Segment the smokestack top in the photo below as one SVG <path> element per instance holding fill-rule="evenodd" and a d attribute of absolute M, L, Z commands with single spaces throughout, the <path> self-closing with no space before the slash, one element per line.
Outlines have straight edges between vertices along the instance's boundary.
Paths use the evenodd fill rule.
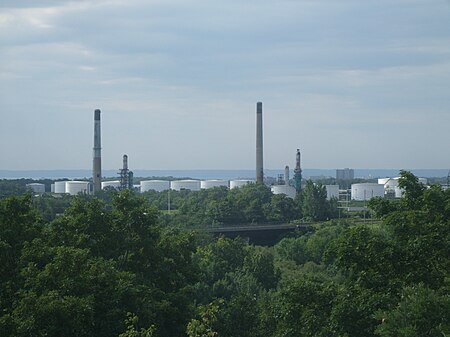
<path fill-rule="evenodd" d="M 98 120 L 99 122 L 100 118 L 101 109 L 100 111 L 100 109 L 96 109 L 94 113 L 95 113 L 94 116 L 94 120 L 96 121 Z"/>
<path fill-rule="evenodd" d="M 257 111 L 255 112 L 259 113 L 262 113 L 262 102 L 257 102 Z"/>

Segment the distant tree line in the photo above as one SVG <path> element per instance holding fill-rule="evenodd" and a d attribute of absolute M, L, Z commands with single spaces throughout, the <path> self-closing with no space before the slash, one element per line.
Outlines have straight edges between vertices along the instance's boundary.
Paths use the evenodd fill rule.
<path fill-rule="evenodd" d="M 251 184 L 238 188 L 229 190 L 225 187 L 218 187 L 194 192 L 188 191 L 170 191 L 170 208 L 175 211 L 170 217 L 165 217 L 170 224 L 182 224 L 186 226 L 204 225 L 213 226 L 234 224 L 271 223 L 282 223 L 302 219 L 313 221 L 321 221 L 338 217 L 337 200 L 327 200 L 326 188 L 322 185 L 307 181 L 303 192 L 294 199 L 290 198 L 283 194 L 274 195 L 268 186 L 260 184 Z M 159 210 L 167 210 L 169 196 L 167 191 L 163 192 L 148 191 L 142 194 Z"/>

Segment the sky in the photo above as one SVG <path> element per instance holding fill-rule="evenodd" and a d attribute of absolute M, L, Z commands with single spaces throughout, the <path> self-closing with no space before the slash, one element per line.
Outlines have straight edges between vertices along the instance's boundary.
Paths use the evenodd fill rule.
<path fill-rule="evenodd" d="M 249 169 L 255 167 L 255 142 L 256 102 L 263 101 L 264 135 L 264 167 L 275 169 L 295 165 L 296 148 L 301 148 L 303 168 L 450 168 L 450 0 L 195 0 L 94 0 L 78 1 L 0 0 L 0 169 L 21 170 L 44 169 L 84 169 L 92 167 L 93 117 L 95 109 L 102 109 L 102 144 L 103 168 L 121 168 L 123 154 L 128 154 L 130 169 Z"/>

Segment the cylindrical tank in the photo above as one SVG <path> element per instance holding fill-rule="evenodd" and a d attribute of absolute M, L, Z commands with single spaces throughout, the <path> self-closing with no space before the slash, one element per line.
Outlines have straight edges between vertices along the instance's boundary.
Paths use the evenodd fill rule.
<path fill-rule="evenodd" d="M 329 201 L 332 197 L 333 198 L 339 199 L 339 185 L 325 185 L 326 190 L 327 194 L 327 198 Z"/>
<path fill-rule="evenodd" d="M 286 196 L 291 198 L 294 199 L 296 195 L 296 191 L 295 187 L 287 185 L 275 185 L 271 187 L 271 190 L 273 194 L 285 194 Z"/>
<path fill-rule="evenodd" d="M 140 184 L 140 190 L 141 192 L 145 192 L 151 190 L 153 190 L 159 192 L 165 191 L 170 189 L 170 181 L 160 180 L 148 180 L 146 181 L 141 181 Z"/>
<path fill-rule="evenodd" d="M 385 190 L 387 189 L 389 190 L 394 189 L 398 186 L 399 180 L 399 179 L 397 176 L 396 178 L 392 178 L 386 181 L 386 183 L 384 185 Z"/>
<path fill-rule="evenodd" d="M 231 180 L 230 183 L 230 189 L 237 188 L 250 184 L 255 183 L 255 181 L 253 180 L 244 179 L 241 179 L 237 180 Z"/>
<path fill-rule="evenodd" d="M 55 193 L 55 184 L 53 184 L 55 183 L 51 184 L 50 188 L 51 186 L 51 193 Z"/>
<path fill-rule="evenodd" d="M 356 200 L 360 201 L 369 200 L 374 197 L 384 197 L 384 185 L 373 183 L 361 183 L 357 184 L 352 184 L 351 187 L 351 196 L 352 200 Z"/>
<path fill-rule="evenodd" d="M 30 184 L 26 184 L 26 188 L 31 190 L 34 193 L 45 193 L 45 185 L 40 183 L 28 183 Z"/>
<path fill-rule="evenodd" d="M 80 193 L 85 194 L 89 194 L 90 188 L 89 190 L 89 185 L 90 183 L 86 181 L 66 181 L 65 184 L 65 192 L 71 195 L 77 195 Z"/>
<path fill-rule="evenodd" d="M 120 187 L 120 181 L 116 180 L 117 181 L 103 181 L 101 184 L 101 188 L 104 189 L 107 187 L 111 187 L 117 189 Z"/>
<path fill-rule="evenodd" d="M 66 181 L 56 181 L 54 184 L 54 193 L 66 193 Z"/>
<path fill-rule="evenodd" d="M 394 189 L 394 192 L 395 198 L 401 198 L 403 195 L 403 191 L 400 187 L 396 186 Z"/>
<path fill-rule="evenodd" d="M 198 191 L 200 190 L 200 181 L 198 180 L 179 180 L 175 181 L 171 181 L 170 184 L 170 188 L 173 190 L 179 191 L 183 189 L 185 190 Z"/>
<path fill-rule="evenodd" d="M 205 180 L 201 181 L 201 189 L 208 189 L 216 187 L 228 187 L 228 181 L 224 180 Z"/>
<path fill-rule="evenodd" d="M 427 178 L 418 178 L 420 184 L 421 182 L 423 185 L 427 185 L 428 183 L 428 182 Z"/>
<path fill-rule="evenodd" d="M 388 181 L 392 179 L 393 178 L 378 178 L 378 184 L 380 184 L 385 185 Z"/>

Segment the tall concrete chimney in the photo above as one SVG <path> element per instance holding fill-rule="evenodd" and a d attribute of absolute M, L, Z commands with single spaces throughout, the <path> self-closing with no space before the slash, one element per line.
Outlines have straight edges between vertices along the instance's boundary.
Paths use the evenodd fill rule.
<path fill-rule="evenodd" d="M 257 121 L 256 126 L 256 183 L 263 183 L 263 179 L 264 175 L 263 170 L 263 136 L 262 113 L 262 102 L 257 102 L 256 109 L 256 117 Z"/>
<path fill-rule="evenodd" d="M 289 179 L 290 181 L 289 174 L 289 166 L 286 166 L 285 168 L 284 177 L 285 185 L 290 185 Z"/>
<path fill-rule="evenodd" d="M 301 185 L 302 177 L 301 160 L 301 156 L 300 149 L 297 149 L 296 158 L 296 166 L 294 170 L 294 187 L 296 188 L 297 194 L 301 193 Z"/>
<path fill-rule="evenodd" d="M 102 177 L 101 168 L 101 123 L 100 116 L 101 112 L 98 108 L 94 112 L 94 137 L 93 160 L 93 189 L 94 193 L 95 193 L 101 190 L 101 181 Z"/>

